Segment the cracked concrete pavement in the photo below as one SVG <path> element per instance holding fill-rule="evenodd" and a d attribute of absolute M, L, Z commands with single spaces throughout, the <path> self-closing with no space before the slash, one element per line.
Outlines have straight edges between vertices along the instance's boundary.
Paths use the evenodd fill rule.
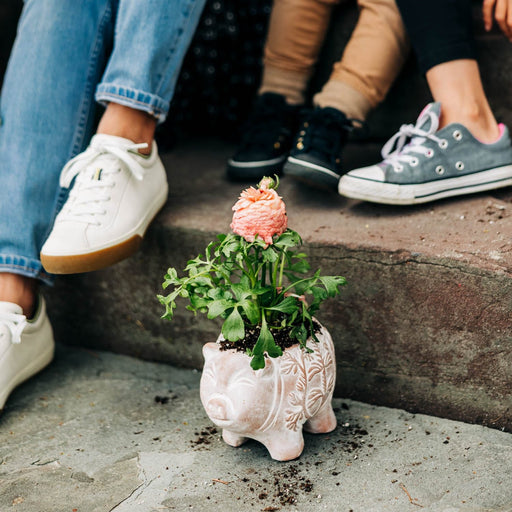
<path fill-rule="evenodd" d="M 198 388 L 200 373 L 104 352 L 59 346 L 55 362 L 44 372 L 14 391 L 0 419 L 0 511 L 26 512 L 152 512 L 170 510 L 232 511 L 249 510 L 379 512 L 417 510 L 436 512 L 512 511 L 512 435 L 501 431 L 337 398 L 334 403 L 339 425 L 332 434 L 316 436 L 306 434 L 306 447 L 300 459 L 282 464 L 271 459 L 263 446 L 252 441 L 239 448 L 228 447 L 221 439 L 220 432 L 209 422 L 200 404 Z"/>

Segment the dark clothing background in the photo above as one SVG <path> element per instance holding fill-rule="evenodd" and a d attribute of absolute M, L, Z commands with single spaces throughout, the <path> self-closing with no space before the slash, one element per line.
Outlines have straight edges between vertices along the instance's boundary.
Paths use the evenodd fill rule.
<path fill-rule="evenodd" d="M 424 73 L 434 66 L 446 62 L 459 59 L 476 59 L 476 54 L 472 20 L 472 0 L 396 0 L 405 24 L 421 70 Z"/>

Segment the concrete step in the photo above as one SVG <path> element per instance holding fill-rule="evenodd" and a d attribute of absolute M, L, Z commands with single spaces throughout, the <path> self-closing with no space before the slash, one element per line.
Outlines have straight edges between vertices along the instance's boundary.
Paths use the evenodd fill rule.
<path fill-rule="evenodd" d="M 512 188 L 419 206 L 395 207 L 362 203 L 303 187 L 289 179 L 283 179 L 279 192 L 287 202 L 289 225 L 301 233 L 313 267 L 320 266 L 325 274 L 342 274 L 349 282 L 339 299 L 330 301 L 318 316 L 333 335 L 337 352 L 338 374 L 336 396 L 512 430 L 512 279 Z M 171 184 L 169 202 L 149 231 L 139 254 L 109 269 L 93 273 L 59 278 L 54 289 L 48 290 L 49 308 L 59 342 L 109 350 L 197 369 L 202 366 L 201 345 L 217 338 L 219 325 L 181 309 L 173 323 L 159 319 L 163 310 L 156 297 L 168 266 L 183 268 L 187 260 L 198 255 L 216 234 L 229 231 L 231 208 L 244 186 L 225 181 L 224 165 L 234 147 L 215 138 L 193 139 L 180 143 L 174 152 L 163 155 Z M 348 168 L 378 160 L 378 146 L 350 144 L 346 151 Z"/>

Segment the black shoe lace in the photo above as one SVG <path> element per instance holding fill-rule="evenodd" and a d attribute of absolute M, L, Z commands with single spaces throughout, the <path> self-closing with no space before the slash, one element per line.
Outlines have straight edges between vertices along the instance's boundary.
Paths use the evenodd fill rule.
<path fill-rule="evenodd" d="M 336 163 L 342 148 L 345 144 L 349 135 L 361 121 L 353 119 L 347 118 L 344 114 L 333 109 L 313 109 L 315 110 L 304 111 L 302 117 L 304 121 L 299 133 L 299 140 L 302 144 L 301 150 L 305 152 L 313 151 L 320 157 L 332 163 Z"/>

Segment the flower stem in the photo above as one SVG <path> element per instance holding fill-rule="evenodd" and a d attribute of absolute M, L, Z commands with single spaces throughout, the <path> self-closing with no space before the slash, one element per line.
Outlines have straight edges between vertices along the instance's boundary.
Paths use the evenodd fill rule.
<path fill-rule="evenodd" d="M 281 287 L 282 287 L 283 276 L 284 270 L 284 266 L 286 254 L 286 252 L 287 251 L 283 250 L 281 260 L 279 273 L 279 277 L 278 286 Z"/>
<path fill-rule="evenodd" d="M 288 291 L 292 289 L 298 284 L 303 282 L 310 281 L 313 279 L 315 279 L 315 283 L 318 279 L 316 278 L 309 277 L 307 278 L 301 279 L 292 283 L 292 284 L 285 288 L 282 292 L 284 294 L 288 292 Z"/>

